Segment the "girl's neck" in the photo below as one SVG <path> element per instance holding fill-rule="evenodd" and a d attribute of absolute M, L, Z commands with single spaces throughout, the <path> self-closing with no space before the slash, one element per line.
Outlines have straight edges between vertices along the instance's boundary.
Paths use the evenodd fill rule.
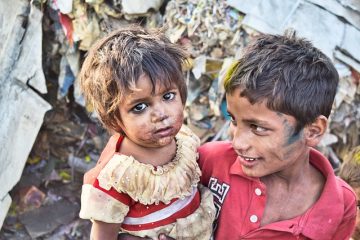
<path fill-rule="evenodd" d="M 154 148 L 144 147 L 137 144 L 125 137 L 122 142 L 120 148 L 120 153 L 128 156 L 132 156 L 138 161 L 145 164 L 150 164 L 154 166 L 160 166 L 164 165 L 169 162 L 175 157 L 176 153 L 176 143 L 175 139 L 169 144 L 163 147 Z"/>

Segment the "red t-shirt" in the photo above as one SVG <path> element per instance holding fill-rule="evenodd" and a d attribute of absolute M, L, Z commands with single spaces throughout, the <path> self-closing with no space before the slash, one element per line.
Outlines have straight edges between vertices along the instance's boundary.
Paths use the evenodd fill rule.
<path fill-rule="evenodd" d="M 215 239 L 262 239 L 283 240 L 295 239 L 338 240 L 349 239 L 355 227 L 356 213 L 356 196 L 352 189 L 343 181 L 334 175 L 333 169 L 327 159 L 320 153 L 312 148 L 310 155 L 310 163 L 320 171 L 325 176 L 326 180 L 323 191 L 318 201 L 308 210 L 303 214 L 292 219 L 273 223 L 260 227 L 261 217 L 265 209 L 266 197 L 266 186 L 257 178 L 247 177 L 243 172 L 240 164 L 230 142 L 212 142 L 204 145 L 199 148 L 199 164 L 202 171 L 202 183 L 210 188 L 214 196 L 214 200 L 217 211 L 215 226 Z"/>

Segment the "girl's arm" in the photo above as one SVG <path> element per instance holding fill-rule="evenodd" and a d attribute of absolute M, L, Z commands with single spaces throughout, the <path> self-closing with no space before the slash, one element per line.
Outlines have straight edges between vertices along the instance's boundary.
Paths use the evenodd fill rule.
<path fill-rule="evenodd" d="M 107 223 L 99 221 L 94 221 L 92 225 L 90 239 L 93 240 L 117 240 L 118 235 L 121 224 L 115 223 Z"/>

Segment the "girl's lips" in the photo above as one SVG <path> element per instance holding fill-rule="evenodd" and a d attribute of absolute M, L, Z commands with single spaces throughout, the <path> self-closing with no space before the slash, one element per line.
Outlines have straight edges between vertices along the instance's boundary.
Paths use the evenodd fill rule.
<path fill-rule="evenodd" d="M 167 128 L 162 128 L 158 130 L 156 130 L 154 134 L 157 136 L 162 137 L 167 137 L 173 135 L 173 133 L 174 131 L 172 127 L 165 127 Z"/>

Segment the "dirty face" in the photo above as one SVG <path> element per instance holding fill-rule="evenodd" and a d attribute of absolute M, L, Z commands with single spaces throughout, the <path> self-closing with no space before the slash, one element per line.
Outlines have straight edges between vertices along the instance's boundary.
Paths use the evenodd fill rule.
<path fill-rule="evenodd" d="M 175 85 L 169 88 L 165 88 L 164 86 L 156 86 L 155 93 L 152 93 L 152 84 L 147 75 L 141 75 L 136 84 L 136 90 L 129 92 L 119 107 L 121 119 L 121 126 L 127 138 L 136 144 L 143 147 L 160 147 L 165 146 L 171 143 L 183 124 L 183 106 L 179 90 Z"/>
<path fill-rule="evenodd" d="M 227 94 L 227 105 L 229 114 L 231 117 L 231 124 L 230 129 L 233 137 L 232 144 L 238 155 L 238 160 L 241 164 L 245 174 L 251 177 L 262 177 L 274 174 L 284 174 L 291 173 L 292 170 L 297 169 L 294 167 L 307 157 L 308 149 L 305 143 L 303 131 L 295 133 L 296 121 L 294 117 L 270 110 L 266 106 L 265 102 L 252 104 L 244 97 L 240 97 L 241 89 L 235 89 L 231 94 Z"/>

